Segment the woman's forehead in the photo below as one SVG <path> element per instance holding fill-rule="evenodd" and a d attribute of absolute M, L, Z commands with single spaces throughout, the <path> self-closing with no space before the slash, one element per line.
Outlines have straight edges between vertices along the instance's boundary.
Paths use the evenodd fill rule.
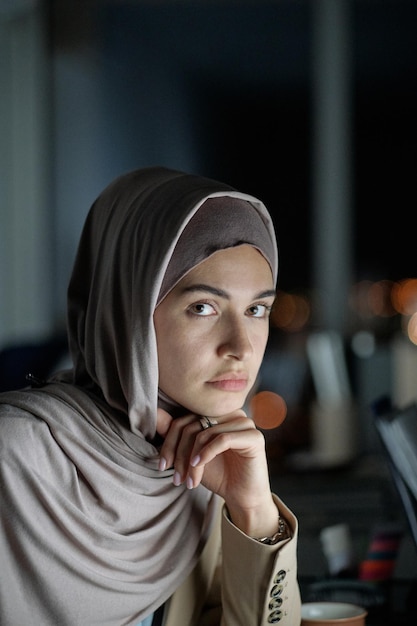
<path fill-rule="evenodd" d="M 211 285 L 214 281 L 216 285 L 241 283 L 252 287 L 251 283 L 258 281 L 260 288 L 264 289 L 267 287 L 273 288 L 273 278 L 270 266 L 268 262 L 259 250 L 248 244 L 242 244 L 242 245 L 217 251 L 193 268 L 179 281 L 178 286 L 187 287 L 191 285 L 207 284 Z"/>

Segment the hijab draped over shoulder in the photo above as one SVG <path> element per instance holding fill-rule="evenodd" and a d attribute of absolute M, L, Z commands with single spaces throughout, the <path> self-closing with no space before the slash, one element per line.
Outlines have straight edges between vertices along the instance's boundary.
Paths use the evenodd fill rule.
<path fill-rule="evenodd" d="M 1 442 L 1 487 L 0 502 L 3 528 L 0 539 L 1 576 L 8 575 L 8 583 L 0 585 L 0 613 L 15 624 L 66 624 L 134 625 L 151 613 L 169 597 L 195 565 L 209 533 L 217 499 L 202 486 L 192 491 L 172 485 L 172 470 L 159 471 L 155 435 L 158 402 L 169 409 L 171 401 L 158 391 L 158 366 L 153 316 L 154 308 L 184 274 L 216 250 L 247 242 L 257 247 L 267 259 L 276 279 L 277 259 L 275 236 L 269 214 L 261 201 L 210 179 L 154 166 L 121 176 L 108 186 L 90 208 L 81 238 L 68 291 L 68 335 L 73 368 L 52 377 L 43 387 L 0 394 Z"/>

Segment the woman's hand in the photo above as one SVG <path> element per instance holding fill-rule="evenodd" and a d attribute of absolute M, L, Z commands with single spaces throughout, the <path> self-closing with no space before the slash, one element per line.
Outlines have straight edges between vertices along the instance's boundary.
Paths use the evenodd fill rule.
<path fill-rule="evenodd" d="M 201 484 L 224 499 L 231 519 L 236 526 L 250 536 L 271 536 L 277 531 L 278 521 L 278 513 L 271 494 L 264 438 L 251 419 L 247 417 L 243 410 L 238 410 L 228 415 L 216 418 L 217 424 L 203 430 L 198 416 L 190 414 L 173 420 L 167 412 L 158 408 L 158 432 L 165 438 L 160 453 L 160 469 L 174 467 L 174 485 L 185 484 L 190 490 Z"/>

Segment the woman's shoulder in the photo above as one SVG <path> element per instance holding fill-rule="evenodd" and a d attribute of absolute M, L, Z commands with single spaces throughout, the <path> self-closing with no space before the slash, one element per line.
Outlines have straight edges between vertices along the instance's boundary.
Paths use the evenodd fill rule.
<path fill-rule="evenodd" d="M 28 461 L 32 456 L 36 457 L 39 443 L 46 436 L 50 436 L 48 425 L 31 412 L 29 408 L 25 408 L 19 404 L 23 391 L 13 391 L 0 394 L 0 454 L 2 460 L 19 458 L 23 462 Z"/>

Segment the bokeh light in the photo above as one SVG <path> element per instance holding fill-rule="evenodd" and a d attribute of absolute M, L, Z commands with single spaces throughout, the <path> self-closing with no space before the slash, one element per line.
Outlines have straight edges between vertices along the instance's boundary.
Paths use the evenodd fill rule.
<path fill-rule="evenodd" d="M 355 284 L 352 289 L 349 300 L 350 306 L 355 313 L 363 319 L 369 319 L 375 317 L 391 317 L 396 315 L 397 311 L 392 302 L 392 293 L 395 283 L 389 280 L 382 280 L 376 281 L 364 280 Z"/>
<path fill-rule="evenodd" d="M 417 312 L 417 279 L 413 278 L 408 278 L 394 284 L 391 295 L 391 299 L 393 307 L 397 312 L 403 315 L 412 315 Z"/>
<path fill-rule="evenodd" d="M 255 424 L 262 429 L 271 429 L 279 427 L 285 419 L 287 414 L 287 405 L 283 397 L 273 392 L 267 391 L 262 391 L 253 396 L 250 402 L 250 411 Z"/>
<path fill-rule="evenodd" d="M 363 358 L 367 358 L 371 357 L 374 353 L 376 348 L 376 343 L 374 334 L 368 331 L 363 330 L 355 333 L 352 338 L 351 345 L 352 350 L 358 357 Z"/>
<path fill-rule="evenodd" d="M 407 333 L 408 337 L 413 344 L 417 345 L 417 312 L 410 317 L 407 327 Z"/>
<path fill-rule="evenodd" d="M 271 324 L 276 327 L 288 332 L 296 332 L 302 330 L 308 323 L 311 313 L 311 307 L 307 298 L 301 295 L 295 294 L 291 294 L 279 291 L 276 298 L 271 316 Z"/>

